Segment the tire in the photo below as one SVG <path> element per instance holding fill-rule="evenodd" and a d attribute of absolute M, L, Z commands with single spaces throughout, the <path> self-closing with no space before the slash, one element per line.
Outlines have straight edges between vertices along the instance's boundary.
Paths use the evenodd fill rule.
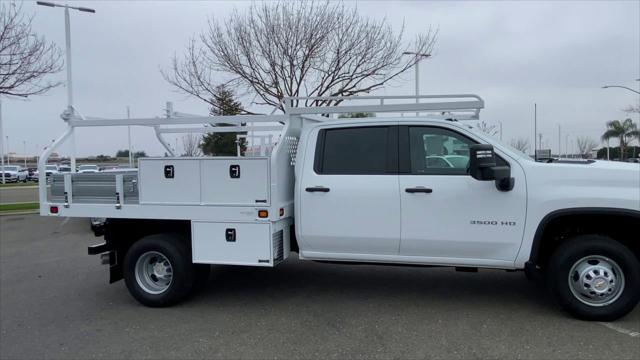
<path fill-rule="evenodd" d="M 124 280 L 129 291 L 134 298 L 144 305 L 151 307 L 164 307 L 173 305 L 185 299 L 190 293 L 196 279 L 196 270 L 191 261 L 191 252 L 179 234 L 157 234 L 145 237 L 135 242 L 126 253 L 124 260 Z"/>
<path fill-rule="evenodd" d="M 640 261 L 627 247 L 616 241 L 604 236 L 596 235 L 580 235 L 560 245 L 552 255 L 546 273 L 549 290 L 559 305 L 570 314 L 579 319 L 597 321 L 613 321 L 629 313 L 636 305 L 640 299 Z"/>

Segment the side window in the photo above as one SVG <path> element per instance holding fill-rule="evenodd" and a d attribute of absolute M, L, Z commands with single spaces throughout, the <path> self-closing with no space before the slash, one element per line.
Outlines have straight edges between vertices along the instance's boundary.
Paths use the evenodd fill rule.
<path fill-rule="evenodd" d="M 363 127 L 341 128 L 321 130 L 319 134 L 314 165 L 314 170 L 319 174 L 350 175 L 361 174 L 397 174 L 397 127 L 380 126 L 378 127 Z"/>
<path fill-rule="evenodd" d="M 409 154 L 411 159 L 410 164 L 410 174 L 451 175 L 466 175 L 469 161 L 469 146 L 475 143 L 472 140 L 455 132 L 443 128 L 414 126 L 409 128 Z"/>
<path fill-rule="evenodd" d="M 401 139 L 407 139 L 409 144 L 403 148 L 408 150 L 401 151 L 401 172 L 418 175 L 468 175 L 469 153 L 469 146 L 477 143 L 469 138 L 454 131 L 438 127 L 416 126 L 408 126 L 408 131 L 403 130 L 405 135 L 401 135 Z M 509 166 L 508 162 L 496 155 L 496 163 L 501 166 Z"/>

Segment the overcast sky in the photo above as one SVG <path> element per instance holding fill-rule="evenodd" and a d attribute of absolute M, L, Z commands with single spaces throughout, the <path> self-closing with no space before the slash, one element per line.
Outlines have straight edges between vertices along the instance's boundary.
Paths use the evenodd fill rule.
<path fill-rule="evenodd" d="M 601 137 L 607 120 L 626 118 L 621 109 L 640 100 L 632 92 L 621 89 L 600 89 L 605 83 L 640 88 L 640 38 L 640 1 L 501 2 L 360 1 L 346 3 L 356 7 L 364 15 L 378 18 L 385 17 L 398 30 L 404 20 L 407 40 L 431 27 L 439 27 L 439 38 L 432 58 L 420 64 L 420 85 L 422 94 L 475 93 L 485 98 L 486 106 L 480 117 L 490 123 L 503 122 L 504 140 L 526 136 L 533 144 L 533 103 L 537 101 L 539 127 L 544 143 L 556 151 L 558 144 L 558 126 L 574 143 L 577 136 Z M 173 54 L 182 52 L 189 38 L 204 29 L 208 17 L 225 18 L 234 7 L 245 8 L 250 2 L 120 1 L 74 1 L 72 5 L 94 7 L 96 14 L 72 12 L 71 22 L 74 89 L 75 104 L 84 115 L 124 118 L 127 105 L 131 107 L 132 116 L 160 116 L 166 101 L 172 101 L 177 111 L 207 114 L 207 105 L 176 92 L 161 78 L 159 70 L 167 67 Z M 65 126 L 59 115 L 66 105 L 66 88 L 60 87 L 44 95 L 27 100 L 3 99 L 2 107 L 5 132 L 12 152 L 23 153 L 23 141 L 27 142 L 27 153 L 31 154 L 62 133 Z M 126 129 L 100 130 L 82 130 L 77 133 L 78 155 L 113 154 L 127 145 Z M 36 6 L 34 1 L 25 1 L 23 11 L 35 14 L 33 29 L 64 48 L 64 15 L 62 9 Z M 148 129 L 136 128 L 133 132 L 134 148 L 156 156 L 164 152 Z M 411 70 L 399 81 L 379 93 L 390 95 L 413 94 L 414 76 Z M 65 81 L 65 73 L 61 72 L 52 78 Z"/>

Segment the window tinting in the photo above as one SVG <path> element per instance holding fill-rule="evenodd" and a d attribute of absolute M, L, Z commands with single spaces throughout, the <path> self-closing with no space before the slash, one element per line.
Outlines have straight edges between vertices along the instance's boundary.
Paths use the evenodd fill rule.
<path fill-rule="evenodd" d="M 389 127 L 359 127 L 357 128 L 345 128 L 324 130 L 323 149 L 317 149 L 323 152 L 321 159 L 316 159 L 321 162 L 321 167 L 318 169 L 320 173 L 329 174 L 385 174 L 387 166 L 387 151 L 389 135 Z"/>

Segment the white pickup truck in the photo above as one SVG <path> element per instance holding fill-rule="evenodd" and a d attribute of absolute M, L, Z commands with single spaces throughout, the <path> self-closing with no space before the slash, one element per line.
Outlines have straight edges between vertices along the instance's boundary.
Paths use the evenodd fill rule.
<path fill-rule="evenodd" d="M 543 278 L 560 306 L 578 318 L 603 321 L 616 319 L 632 311 L 640 297 L 640 164 L 599 161 L 537 161 L 469 127 L 485 104 L 479 96 L 466 94 L 429 96 L 409 97 L 382 97 L 285 99 L 286 115 L 200 117 L 171 111 L 169 117 L 113 120 L 85 118 L 72 109 L 63 114 L 69 129 L 40 158 L 40 176 L 44 177 L 47 157 L 79 127 L 132 125 L 152 127 L 169 153 L 174 155 L 162 134 L 196 132 L 245 132 L 255 145 L 261 133 L 278 140 L 256 157 L 140 158 L 138 173 L 54 174 L 49 194 L 43 178 L 39 179 L 42 216 L 99 217 L 108 219 L 97 235 L 104 235 L 105 243 L 89 247 L 89 254 L 102 254 L 104 262 L 109 264 L 111 283 L 123 278 L 132 296 L 147 306 L 168 306 L 185 299 L 201 280 L 208 278 L 210 264 L 273 267 L 297 252 L 298 259 L 336 263 L 408 264 L 418 266 L 450 266 L 462 271 L 483 268 L 525 271 L 529 278 Z M 374 112 L 376 117 L 349 119 L 334 118 L 335 113 Z M 340 100 L 340 106 L 320 107 L 317 103 Z M 373 105 L 344 105 L 354 101 L 377 102 Z M 233 126 L 202 125 L 215 123 L 238 124 Z M 395 116 L 411 112 L 420 116 Z"/>

